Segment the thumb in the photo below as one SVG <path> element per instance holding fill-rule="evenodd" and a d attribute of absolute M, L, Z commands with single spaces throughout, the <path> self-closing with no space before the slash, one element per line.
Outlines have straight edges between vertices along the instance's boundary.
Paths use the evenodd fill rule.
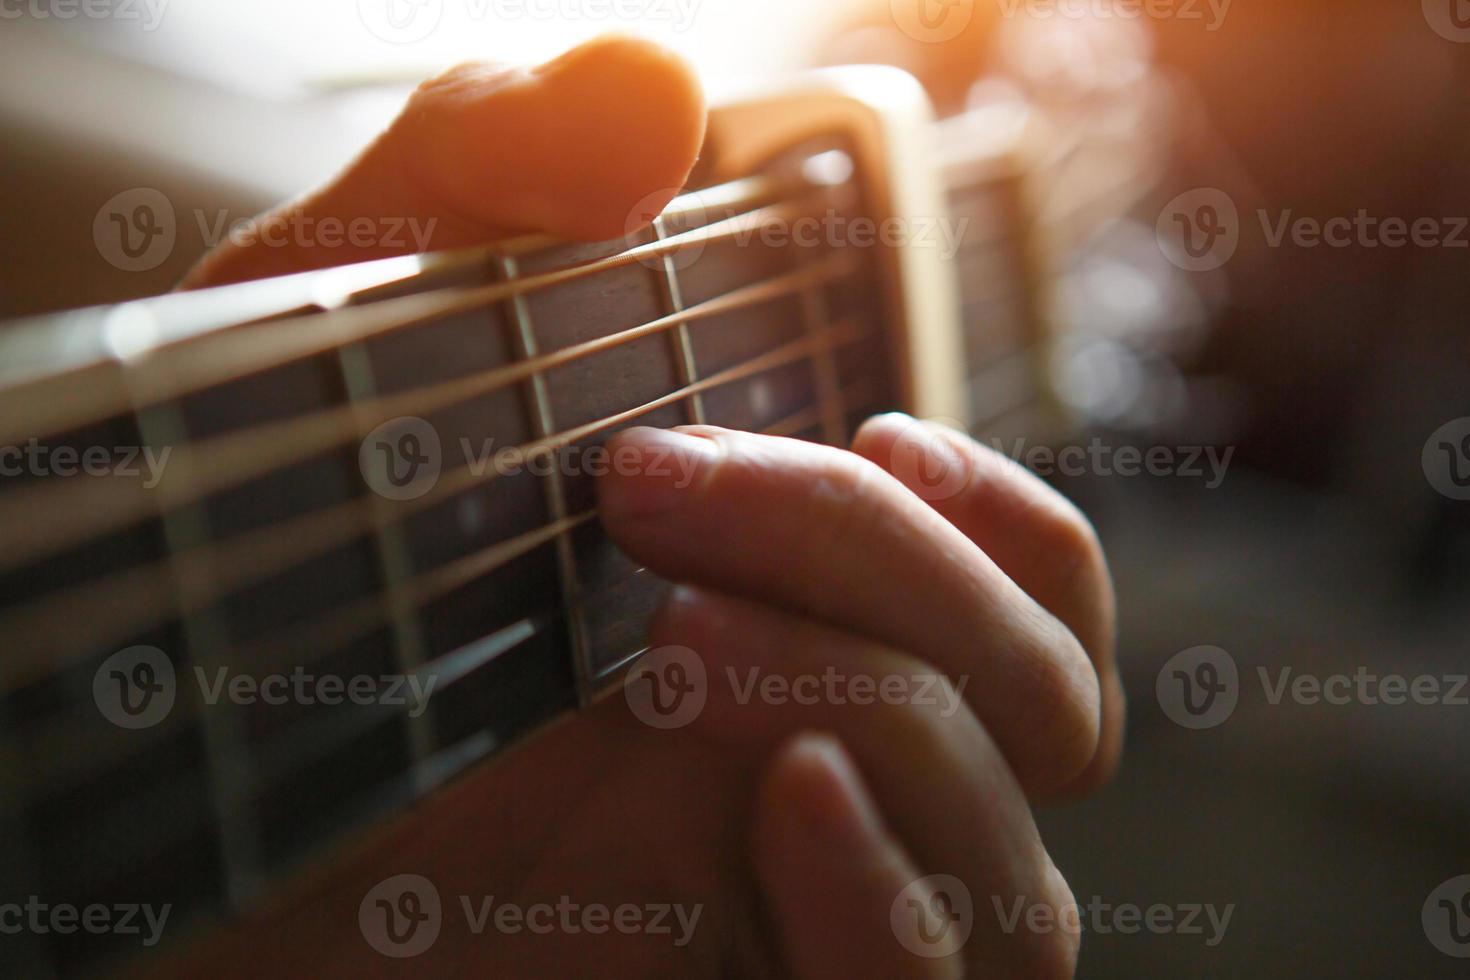
<path fill-rule="evenodd" d="M 184 288 L 211 286 L 427 250 L 465 247 L 519 232 L 544 232 L 569 240 L 603 240 L 626 234 L 630 212 L 641 203 L 654 214 L 672 199 L 694 165 L 705 134 L 705 102 L 693 70 L 680 57 L 650 42 L 612 35 L 592 41 L 544 65 L 528 69 L 469 62 L 422 84 L 390 127 L 330 184 L 254 219 L 245 231 L 205 256 L 184 281 Z"/>
<path fill-rule="evenodd" d="M 862 977 L 934 980 L 959 976 L 960 968 L 955 959 L 923 959 L 902 946 L 891 927 L 890 911 L 895 900 L 921 875 L 908 854 L 884 827 L 877 807 L 850 757 L 833 737 L 803 734 L 779 750 L 768 768 L 757 802 L 753 843 L 757 870 L 773 915 L 789 974 L 798 980 L 851 980 Z"/>

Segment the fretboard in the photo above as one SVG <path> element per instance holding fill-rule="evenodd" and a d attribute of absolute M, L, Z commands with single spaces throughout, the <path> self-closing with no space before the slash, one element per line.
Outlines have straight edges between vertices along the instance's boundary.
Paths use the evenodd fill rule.
<path fill-rule="evenodd" d="M 793 235 L 891 216 L 868 150 L 841 129 L 808 136 L 680 199 L 646 229 L 614 242 L 572 246 L 532 237 L 454 255 L 409 258 L 75 314 L 15 327 L 0 385 L 0 443 L 38 460 L 0 483 L 0 639 L 5 791 L 0 817 L 11 857 L 0 890 L 78 904 L 113 901 L 171 903 L 175 926 L 259 900 L 273 882 L 353 829 L 405 806 L 540 726 L 612 692 L 643 649 L 645 626 L 667 586 L 612 547 L 596 522 L 593 487 L 604 442 L 626 427 L 706 423 L 841 445 L 875 411 L 913 407 L 906 341 L 895 321 L 891 256 L 878 241 L 840 234 Z M 1121 205 L 1097 194 L 1045 221 L 1034 205 L 1047 173 L 980 114 L 947 124 L 949 213 L 908 217 L 949 223 L 956 239 L 970 423 L 979 431 L 1038 431 L 1052 410 L 1038 366 L 1047 343 L 1048 248 L 1040 237 L 1114 216 Z M 226 693 L 233 678 L 375 680 L 433 691 L 426 703 L 243 703 Z M 4 938 L 0 961 L 23 973 L 72 972 L 125 942 L 79 936 Z M 62 475 L 59 460 L 107 453 L 107 473 Z"/>

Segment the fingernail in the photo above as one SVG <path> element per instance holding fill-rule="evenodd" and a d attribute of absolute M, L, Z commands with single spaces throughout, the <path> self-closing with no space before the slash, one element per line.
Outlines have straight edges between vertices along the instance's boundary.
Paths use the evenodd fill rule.
<path fill-rule="evenodd" d="M 719 445 L 710 439 L 669 430 L 640 427 L 621 432 L 608 446 L 611 457 L 612 476 L 600 484 L 601 503 L 604 509 L 628 518 L 648 518 L 668 513 L 681 505 L 707 476 L 720 452 Z"/>

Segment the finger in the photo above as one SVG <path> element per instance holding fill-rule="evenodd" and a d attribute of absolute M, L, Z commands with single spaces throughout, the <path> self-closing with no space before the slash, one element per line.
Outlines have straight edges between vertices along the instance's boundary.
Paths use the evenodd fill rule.
<path fill-rule="evenodd" d="M 963 883 L 966 893 L 948 895 L 956 911 L 970 910 L 965 923 L 972 931 L 959 956 L 977 976 L 1043 978 L 1070 977 L 1079 939 L 1076 930 L 1031 931 L 996 913 L 1044 906 L 1051 917 L 1072 906 L 1071 893 L 1044 848 L 1025 797 L 1003 755 L 956 691 L 934 668 L 872 640 L 768 606 L 699 589 L 678 588 L 655 619 L 650 638 L 654 646 L 679 645 L 696 652 L 707 672 L 707 700 L 690 731 L 712 741 L 777 752 L 781 745 L 803 732 L 829 732 L 852 756 L 885 826 L 923 876 L 947 876 Z M 902 944 L 898 929 L 891 920 L 880 935 Z M 914 912 L 901 907 L 902 926 L 913 926 Z M 822 684 L 820 697 L 806 697 L 816 680 Z M 899 892 L 882 903 L 890 916 Z M 937 942 L 959 943 L 964 931 Z"/>
<path fill-rule="evenodd" d="M 1097 673 L 1102 696 L 1099 746 L 1092 763 L 1063 791 L 1078 794 L 1097 788 L 1114 775 L 1123 743 L 1125 698 L 1116 663 L 1116 619 L 1114 590 L 1100 543 L 1090 522 L 1056 490 L 1008 458 L 947 427 L 895 414 L 870 419 L 855 436 L 852 450 L 884 468 L 978 545 L 1017 585 L 1070 629 L 1088 654 Z"/>
<path fill-rule="evenodd" d="M 677 55 L 648 42 L 614 35 L 592 41 L 543 66 L 526 68 L 471 63 L 454 68 L 420 86 L 392 125 L 329 185 L 254 220 L 251 229 L 207 255 L 185 281 L 190 289 L 412 252 L 463 247 L 517 232 L 538 231 L 573 240 L 602 240 L 626 234 L 630 212 L 644 203 L 655 215 L 686 181 L 703 141 L 706 104 L 693 70 Z M 321 229 L 328 218 L 343 227 L 412 228 L 424 241 L 409 241 L 409 234 L 354 237 L 303 233 L 302 229 Z"/>
<path fill-rule="evenodd" d="M 630 430 L 610 447 L 623 460 L 641 459 L 643 465 L 619 467 L 600 482 L 602 516 L 609 533 L 631 556 L 666 577 L 759 600 L 863 634 L 927 660 L 956 680 L 968 678 L 967 695 L 1029 791 L 1042 792 L 1073 779 L 1095 755 L 1098 719 L 1097 675 L 1074 637 L 1002 573 L 977 546 L 889 475 L 856 455 L 807 443 L 707 428 L 676 431 Z"/>
<path fill-rule="evenodd" d="M 890 907 L 895 897 L 922 875 L 898 842 L 892 838 L 853 763 L 834 738 L 802 734 L 780 749 L 770 764 L 757 801 L 753 845 L 756 867 L 770 904 L 791 975 L 798 980 L 845 980 L 866 976 L 919 980 L 961 977 L 963 973 L 955 959 L 926 959 L 912 954 L 895 941 L 890 931 Z"/>

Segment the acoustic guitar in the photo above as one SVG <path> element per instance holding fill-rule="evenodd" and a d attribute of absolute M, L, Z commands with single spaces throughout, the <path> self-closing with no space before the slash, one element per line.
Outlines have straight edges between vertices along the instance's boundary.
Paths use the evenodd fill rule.
<path fill-rule="evenodd" d="M 1064 337 L 1051 299 L 1101 233 L 1159 191 L 1169 161 L 1169 116 L 1156 78 L 1050 109 L 1008 94 L 937 124 L 919 85 L 893 68 L 833 69 L 713 111 L 703 159 L 687 192 L 627 238 L 584 246 L 530 236 L 457 253 L 413 256 L 40 318 L 0 330 L 0 638 L 0 779 L 0 900 L 169 905 L 162 945 L 269 896 L 283 879 L 556 719 L 618 692 L 643 651 L 643 627 L 666 587 L 608 543 L 595 518 L 592 483 L 606 438 L 629 425 L 711 424 L 843 445 L 863 418 L 891 408 L 948 420 L 977 434 L 1060 439 L 1073 422 L 1053 382 L 1052 355 Z M 153 953 L 137 936 L 93 933 L 0 934 L 0 970 L 14 976 L 73 975 Z M 315 678 L 317 699 L 218 696 L 238 675 Z M 371 705 L 350 697 L 357 682 L 375 693 Z"/>

